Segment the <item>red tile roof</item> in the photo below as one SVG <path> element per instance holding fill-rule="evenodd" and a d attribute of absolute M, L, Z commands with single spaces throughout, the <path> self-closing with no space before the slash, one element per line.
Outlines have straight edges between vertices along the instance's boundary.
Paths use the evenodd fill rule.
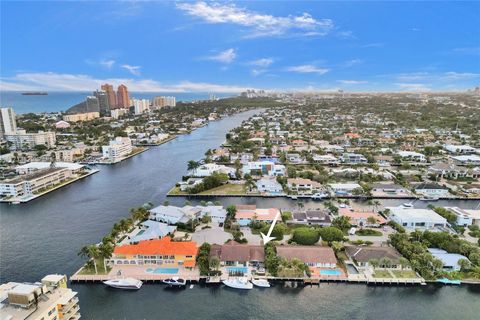
<path fill-rule="evenodd" d="M 190 255 L 195 256 L 198 250 L 196 243 L 192 241 L 180 242 L 173 242 L 170 237 L 165 237 L 160 239 L 140 241 L 138 244 L 128 245 L 119 246 L 114 248 L 114 254 L 127 255 Z"/>

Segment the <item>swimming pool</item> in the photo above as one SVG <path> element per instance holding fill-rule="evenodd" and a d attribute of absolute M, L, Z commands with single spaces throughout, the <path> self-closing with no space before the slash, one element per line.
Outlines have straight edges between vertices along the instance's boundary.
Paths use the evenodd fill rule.
<path fill-rule="evenodd" d="M 177 268 L 159 268 L 151 269 L 153 268 L 149 268 L 145 271 L 149 273 L 162 274 L 177 274 L 179 269 Z"/>
<path fill-rule="evenodd" d="M 338 270 L 337 269 L 331 270 L 327 269 L 329 270 L 320 270 L 320 274 L 323 275 L 340 276 L 341 274 L 342 273 Z"/>
<path fill-rule="evenodd" d="M 227 269 L 229 273 L 241 273 L 245 274 L 248 273 L 248 268 L 246 267 L 228 267 Z"/>

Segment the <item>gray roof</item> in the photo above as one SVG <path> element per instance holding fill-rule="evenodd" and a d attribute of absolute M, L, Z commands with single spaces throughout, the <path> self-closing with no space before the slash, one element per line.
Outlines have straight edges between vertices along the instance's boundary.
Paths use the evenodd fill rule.
<path fill-rule="evenodd" d="M 367 262 L 370 260 L 375 259 L 379 260 L 386 257 L 393 261 L 397 261 L 402 256 L 398 253 L 396 249 L 392 247 L 380 247 L 358 246 L 345 246 L 345 250 L 348 256 L 349 256 L 357 261 L 362 262 Z"/>

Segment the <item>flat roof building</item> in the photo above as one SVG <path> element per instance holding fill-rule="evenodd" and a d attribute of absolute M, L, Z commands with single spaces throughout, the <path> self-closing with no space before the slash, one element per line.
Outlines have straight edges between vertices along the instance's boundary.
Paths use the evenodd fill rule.
<path fill-rule="evenodd" d="M 437 227 L 445 227 L 447 224 L 447 220 L 432 210 L 428 209 L 419 209 L 399 207 L 387 207 L 390 211 L 390 218 L 402 226 L 406 228 L 419 229 L 429 229 Z"/>

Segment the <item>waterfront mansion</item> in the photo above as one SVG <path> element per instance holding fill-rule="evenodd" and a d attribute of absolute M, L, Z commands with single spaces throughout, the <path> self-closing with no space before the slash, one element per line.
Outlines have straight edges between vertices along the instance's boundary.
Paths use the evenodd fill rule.
<path fill-rule="evenodd" d="M 193 269 L 196 263 L 197 250 L 197 244 L 192 241 L 172 241 L 169 236 L 160 239 L 141 241 L 137 244 L 124 245 L 115 247 L 110 263 L 114 265 L 157 265 L 167 267 L 182 267 Z"/>

